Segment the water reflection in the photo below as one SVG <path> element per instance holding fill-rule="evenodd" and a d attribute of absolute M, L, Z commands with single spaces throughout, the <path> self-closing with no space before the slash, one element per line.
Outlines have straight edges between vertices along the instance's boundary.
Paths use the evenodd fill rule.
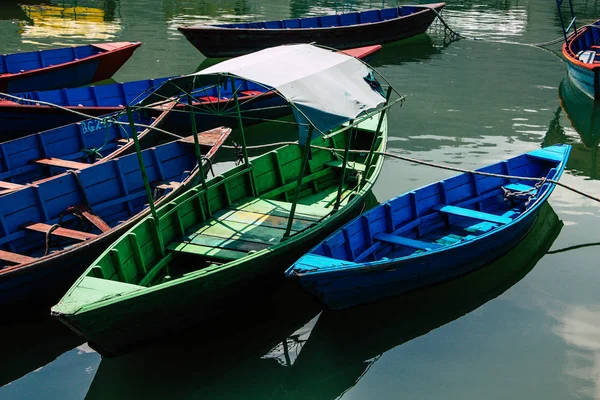
<path fill-rule="evenodd" d="M 544 140 L 544 145 L 548 145 L 560 143 L 568 143 L 573 146 L 567 166 L 575 175 L 581 175 L 596 179 L 600 178 L 600 170 L 598 160 L 598 150 L 600 143 L 600 102 L 596 102 L 580 90 L 565 76 L 560 84 L 559 91 L 560 107 L 557 111 Z M 561 108 L 578 136 L 579 141 L 567 134 L 567 130 L 560 125 L 560 114 Z"/>
<path fill-rule="evenodd" d="M 118 2 L 114 0 L 106 0 L 100 4 L 96 2 L 62 2 L 54 4 L 47 3 L 41 4 L 23 4 L 21 7 L 26 16 L 26 22 L 21 23 L 21 33 L 24 43 L 34 43 L 45 42 L 45 38 L 54 38 L 54 44 L 75 39 L 80 40 L 106 41 L 114 39 L 121 30 L 120 18 L 118 16 Z"/>
<path fill-rule="evenodd" d="M 562 228 L 562 224 L 550 206 L 546 203 L 530 233 L 515 249 L 498 261 L 478 271 L 448 283 L 391 300 L 343 312 L 319 314 L 319 307 L 295 286 L 286 285 L 268 303 L 227 316 L 202 328 L 186 332 L 183 336 L 171 337 L 147 349 L 123 357 L 102 360 L 86 399 L 156 398 L 287 399 L 333 399 L 352 388 L 382 353 L 464 315 L 504 292 L 527 274 L 550 247 Z"/>
<path fill-rule="evenodd" d="M 165 339 L 148 348 L 115 359 L 103 359 L 87 394 L 87 399 L 163 399 L 167 398 L 248 399 L 280 398 L 285 389 L 285 381 L 290 369 L 285 366 L 292 364 L 309 336 L 311 328 L 320 310 L 316 303 L 293 285 L 286 284 L 269 299 L 244 306 L 237 312 L 230 313 L 207 324 Z"/>
<path fill-rule="evenodd" d="M 294 367 L 295 398 L 310 399 L 310 393 L 326 394 L 319 398 L 335 399 L 354 386 L 383 353 L 456 319 L 472 311 L 501 294 L 524 277 L 546 253 L 564 226 L 550 206 L 546 204 L 529 234 L 518 246 L 502 258 L 480 270 L 448 283 L 410 294 L 389 301 L 340 312 L 322 314 Z"/>
<path fill-rule="evenodd" d="M 32 371 L 36 370 L 49 363 L 66 351 L 71 349 L 80 344 L 81 340 L 67 328 L 57 321 L 53 320 L 48 316 L 38 317 L 16 322 L 7 325 L 0 326 L 0 352 L 3 361 L 0 365 L 0 387 L 13 381 Z"/>

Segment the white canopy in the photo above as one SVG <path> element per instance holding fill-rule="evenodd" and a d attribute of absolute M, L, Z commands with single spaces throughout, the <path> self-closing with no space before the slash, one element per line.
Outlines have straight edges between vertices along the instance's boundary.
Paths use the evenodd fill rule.
<path fill-rule="evenodd" d="M 295 117 L 300 126 L 300 143 L 305 141 L 307 131 L 306 118 L 319 131 L 324 133 L 385 103 L 379 84 L 374 80 L 371 69 L 353 57 L 307 44 L 299 44 L 274 47 L 225 61 L 191 75 L 175 79 L 180 87 L 187 87 L 178 81 L 192 76 L 194 81 L 204 85 L 215 81 L 215 77 L 232 76 L 259 83 L 275 89 L 293 105 Z"/>

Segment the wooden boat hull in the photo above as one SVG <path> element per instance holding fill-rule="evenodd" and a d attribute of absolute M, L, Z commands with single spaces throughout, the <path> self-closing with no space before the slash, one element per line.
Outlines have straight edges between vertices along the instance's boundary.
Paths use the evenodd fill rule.
<path fill-rule="evenodd" d="M 258 247 L 250 242 L 244 243 L 246 255 L 228 262 L 192 272 L 174 280 L 148 287 L 103 280 L 91 279 L 101 285 L 118 290 L 131 288 L 134 292 L 95 303 L 91 302 L 85 307 L 73 306 L 83 281 L 92 277 L 94 266 L 104 262 L 107 252 L 100 256 L 52 310 L 53 315 L 87 340 L 91 346 L 105 356 L 112 356 L 124 353 L 154 338 L 206 320 L 223 311 L 232 308 L 244 296 L 261 296 L 271 285 L 281 282 L 283 270 L 296 258 L 321 239 L 345 222 L 362 211 L 371 192 L 372 186 L 382 168 L 383 157 L 378 156 L 371 166 L 368 179 L 362 188 L 347 199 L 347 203 L 332 215 L 329 210 L 316 224 L 302 230 L 277 244 Z M 245 242 L 250 234 L 261 235 L 263 229 L 250 223 L 238 233 Z M 282 148 L 259 157 L 264 160 L 275 159 L 291 161 Z M 210 181 L 209 188 L 230 176 L 239 176 L 244 170 L 244 165 Z M 174 226 L 160 216 L 170 214 L 169 209 L 164 208 L 158 212 L 162 232 L 169 232 Z M 236 252 L 223 246 L 210 252 L 210 257 L 225 257 Z M 202 258 L 191 254 L 176 264 L 180 266 L 198 264 Z M 204 193 L 190 191 L 171 202 L 177 204 Z M 384 150 L 387 137 L 387 127 L 378 138 L 378 150 Z M 232 186 L 219 195 L 225 201 L 239 191 Z M 142 221 L 129 232 L 140 234 L 149 221 Z M 312 143 L 326 145 L 331 138 L 317 138 Z M 212 226 L 240 226 L 233 222 L 223 221 Z M 275 210 L 279 210 L 283 203 L 257 199 L 275 205 Z M 265 219 L 274 223 L 279 217 L 272 215 Z M 321 152 L 319 157 L 334 157 L 328 152 Z M 257 192 L 266 183 L 257 180 Z M 264 236 L 266 244 L 273 239 Z M 290 188 L 294 189 L 295 181 L 291 181 Z M 190 215 L 186 210 L 178 214 Z M 266 175 L 278 175 L 271 171 Z M 231 215 L 228 210 L 223 216 Z M 315 149 L 312 155 L 317 158 Z M 278 230 L 278 236 L 284 230 Z"/>
<path fill-rule="evenodd" d="M 146 94 L 173 77 L 153 79 L 78 88 L 18 93 L 14 95 L 26 99 L 18 102 L 0 98 L 0 120 L 2 124 L 2 139 L 6 140 L 50 129 L 84 120 L 86 115 L 99 117 L 110 113 L 122 111 L 125 105 L 134 105 L 145 98 Z M 265 93 L 266 89 L 261 86 L 244 81 L 240 81 L 241 88 L 239 97 L 244 127 L 262 121 L 275 120 L 291 113 L 291 109 L 281 97 L 273 93 Z M 196 115 L 196 124 L 199 131 L 207 130 L 217 126 L 228 126 L 234 128 L 238 125 L 237 113 L 232 112 L 233 105 L 230 100 L 231 90 L 227 91 L 222 89 L 211 88 L 206 90 L 198 90 L 198 104 L 205 104 L 208 108 L 225 107 L 222 113 L 209 112 Z M 191 132 L 189 115 L 182 112 L 169 113 L 163 124 L 163 129 L 172 132 Z M 371 55 L 380 49 L 380 45 L 349 49 L 344 53 L 363 59 Z M 39 100 L 63 107 L 64 109 L 38 104 Z M 176 111 L 183 111 L 188 101 L 184 101 L 176 107 Z M 155 109 L 154 114 L 159 115 L 163 109 Z"/>
<path fill-rule="evenodd" d="M 104 51 L 97 54 L 82 58 L 74 58 L 70 61 L 55 65 L 43 66 L 45 62 L 35 69 L 18 72 L 0 73 L 0 92 L 8 93 L 27 92 L 37 90 L 48 90 L 62 88 L 70 88 L 87 85 L 91 83 L 101 81 L 109 78 L 131 57 L 133 53 L 141 44 L 140 42 L 120 42 L 118 43 L 105 43 L 92 45 Z M 31 54 L 31 58 L 43 57 L 43 51 L 38 52 L 24 53 L 21 55 Z M 5 55 L 4 60 L 9 56 Z"/>
<path fill-rule="evenodd" d="M 359 23 L 347 26 L 325 27 L 269 29 L 245 28 L 231 28 L 223 26 L 184 26 L 177 28 L 195 48 L 207 57 L 233 57 L 246 54 L 266 48 L 286 44 L 309 43 L 313 42 L 340 50 L 370 45 L 390 43 L 413 36 L 424 33 L 436 17 L 436 13 L 428 8 L 423 8 L 410 14 L 396 18 L 375 23 Z M 430 7 L 439 12 L 444 7 L 446 3 L 425 4 L 423 7 Z"/>
<path fill-rule="evenodd" d="M 599 26 L 600 28 L 600 20 L 593 23 L 594 27 L 585 26 L 580 28 L 578 32 L 570 37 L 563 45 L 562 52 L 567 62 L 568 74 L 572 82 L 591 98 L 596 100 L 600 100 L 600 56 L 596 55 L 600 49 L 597 45 L 600 39 Z M 589 53 L 589 59 L 580 53 L 583 52 Z"/>
<path fill-rule="evenodd" d="M 149 214 L 149 210 L 146 206 L 138 213 L 90 239 L 76 243 L 63 249 L 15 266 L 8 266 L 0 270 L 0 310 L 5 314 L 12 314 L 16 316 L 24 311 L 39 311 L 54 304 L 61 295 L 85 269 L 90 262 L 126 231 Z M 192 163 L 177 173 L 178 177 L 186 178 L 180 183 L 155 200 L 155 205 L 159 206 L 166 203 L 199 181 L 199 171 Z M 126 183 L 131 175 L 123 170 L 123 164 L 132 162 L 137 155 L 133 154 L 128 156 L 102 163 L 114 166 L 113 170 L 118 170 L 112 179 L 116 185 L 121 185 L 126 194 L 129 190 Z M 202 166 L 203 174 L 207 171 L 218 150 L 230 133 L 230 128 L 217 128 L 208 139 L 214 141 L 213 147 L 207 154 Z M 152 163 L 153 152 L 162 151 L 163 146 L 175 146 L 173 142 L 145 151 L 145 161 L 147 166 Z M 191 144 L 184 144 L 190 150 L 185 156 L 195 161 L 194 149 Z M 52 178 L 62 186 L 68 186 L 67 182 L 63 185 L 57 180 L 70 178 L 71 173 Z M 47 181 L 39 185 L 41 189 L 35 190 L 42 193 L 45 187 L 57 183 Z M 85 170 L 89 177 L 95 175 L 94 165 Z M 161 167 L 154 167 L 160 175 L 166 167 L 166 164 Z M 110 209 L 119 210 L 118 203 Z M 87 184 L 83 178 L 79 178 L 83 185 Z M 113 190 L 103 189 L 107 193 Z M 51 213 L 50 208 L 44 213 Z M 48 209 L 52 202 L 48 201 Z M 138 168 L 134 173 L 140 173 Z"/>
<path fill-rule="evenodd" d="M 449 280 L 472 271 L 500 257 L 518 244 L 527 233 L 535 221 L 540 208 L 554 189 L 554 183 L 549 185 L 531 206 L 513 220 L 507 219 L 503 221 L 486 212 L 484 217 L 493 218 L 487 222 L 486 233 L 460 239 L 458 244 L 442 245 L 421 240 L 415 240 L 405 236 L 388 235 L 380 240 L 392 240 L 422 250 L 400 257 L 383 255 L 370 262 L 324 256 L 315 248 L 286 272 L 286 276 L 296 279 L 305 290 L 314 295 L 328 308 L 338 310 L 387 298 L 420 288 Z M 419 217 L 413 223 L 419 232 L 445 225 L 441 212 L 434 211 L 437 204 L 445 204 L 450 192 L 467 194 L 466 190 L 473 190 L 462 186 L 451 189 L 440 189 L 440 183 L 435 183 L 384 203 L 342 229 L 344 237 L 361 238 L 368 232 L 380 232 L 381 228 L 374 224 L 382 219 L 377 217 L 385 209 L 386 220 L 391 220 L 395 231 L 401 229 L 393 221 L 407 219 L 406 215 L 398 213 L 387 216 L 393 207 L 400 207 L 408 197 L 416 200 L 420 193 L 425 202 L 422 211 L 419 207 L 415 212 Z M 557 164 L 552 180 L 560 178 L 570 151 L 570 146 L 556 146 L 530 153 Z M 471 185 L 468 173 L 452 178 L 457 182 L 464 176 L 463 185 Z M 463 214 L 453 214 L 477 219 L 481 213 L 468 211 Z M 482 170 L 496 173 L 502 164 L 496 164 Z M 357 251 L 365 244 L 357 243 L 343 243 Z M 338 242 L 333 235 L 324 242 L 331 246 Z M 449 230 L 445 235 L 457 237 L 459 230 Z M 474 225 L 464 228 L 476 235 Z M 501 221 L 499 226 L 488 225 L 494 220 Z M 508 186 L 509 180 L 494 183 Z M 447 241 L 446 236 L 440 236 L 440 243 Z M 371 243 L 381 239 L 369 236 Z M 464 201 L 470 201 L 469 197 L 456 197 Z M 488 180 L 488 190 L 493 188 Z M 448 186 L 456 185 L 448 180 Z M 499 196 L 490 190 L 491 196 Z M 363 228 L 357 231 L 359 222 Z M 467 209 L 460 208 L 460 213 Z"/>

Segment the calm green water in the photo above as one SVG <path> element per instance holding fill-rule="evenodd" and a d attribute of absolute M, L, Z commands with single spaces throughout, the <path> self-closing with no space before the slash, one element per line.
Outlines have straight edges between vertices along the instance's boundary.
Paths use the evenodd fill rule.
<path fill-rule="evenodd" d="M 105 360 L 54 321 L 36 319 L 0 329 L 0 399 L 388 399 L 600 399 L 600 324 L 599 205 L 558 187 L 528 238 L 498 262 L 456 281 L 379 304 L 339 314 L 321 313 L 316 303 L 293 287 L 284 287 L 268 299 L 124 357 Z M 488 41 L 544 42 L 561 36 L 553 0 L 481 1 L 456 0 L 443 13 L 451 26 L 464 34 L 487 40 L 446 42 L 438 31 L 385 48 L 370 61 L 408 98 L 404 105 L 391 111 L 389 148 L 410 156 L 472 169 L 546 145 L 565 142 L 574 145 L 564 182 L 600 197 L 597 149 L 600 138 L 600 113 L 589 100 L 575 95 L 563 81 L 567 66 L 554 54 L 531 47 Z M 114 78 L 120 81 L 187 73 L 199 68 L 204 59 L 175 29 L 183 23 L 279 18 L 334 12 L 335 2 L 314 0 L 204 0 L 39 2 L 29 0 L 20 2 L 0 2 L 1 51 L 6 53 L 54 46 L 102 41 L 139 40 L 144 44 Z M 450 175 L 444 171 L 388 159 L 374 191 L 378 199 L 385 199 Z M 575 7 L 580 21 L 591 21 L 600 15 L 597 3 L 581 1 Z M 380 5 L 378 1 L 358 1 L 353 4 L 358 8 Z"/>

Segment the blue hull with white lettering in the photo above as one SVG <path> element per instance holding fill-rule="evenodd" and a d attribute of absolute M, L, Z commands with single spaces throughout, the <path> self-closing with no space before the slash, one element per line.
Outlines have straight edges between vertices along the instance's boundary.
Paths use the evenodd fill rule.
<path fill-rule="evenodd" d="M 321 242 L 286 271 L 286 276 L 297 280 L 304 289 L 315 296 L 329 309 L 342 309 L 382 299 L 454 278 L 487 264 L 506 253 L 523 239 L 535 221 L 540 208 L 556 185 L 539 179 L 559 180 L 564 169 L 571 149 L 569 145 L 557 145 L 537 150 L 477 170 L 486 173 L 534 178 L 539 180 L 512 179 L 466 173 L 431 184 L 402 195 L 383 203 L 353 220 Z"/>
<path fill-rule="evenodd" d="M 98 117 L 121 111 L 128 105 L 135 105 L 145 98 L 152 91 L 173 77 L 161 78 L 78 88 L 20 93 L 11 95 L 23 99 L 16 102 L 13 96 L 0 97 L 0 122 L 2 126 L 2 139 L 5 140 L 50 129 L 83 120 L 88 116 Z M 245 126 L 264 120 L 274 119 L 290 114 L 291 110 L 285 101 L 279 96 L 260 85 L 248 81 L 236 80 L 236 89 Z M 197 129 L 203 131 L 222 125 L 235 127 L 238 122 L 232 98 L 232 88 L 229 84 L 224 87 L 211 86 L 199 89 L 194 92 L 194 105 L 200 108 L 205 107 L 208 112 L 196 114 Z M 164 122 L 163 129 L 172 132 L 191 132 L 189 113 L 175 112 L 170 114 Z M 175 109 L 184 110 L 188 103 L 187 98 L 183 97 Z M 157 116 L 162 112 L 162 108 L 158 107 L 154 110 L 148 110 L 152 115 Z M 62 107 L 51 107 L 45 103 Z M 181 96 L 180 92 L 173 95 Z M 213 111 L 220 109 L 218 113 Z"/>

